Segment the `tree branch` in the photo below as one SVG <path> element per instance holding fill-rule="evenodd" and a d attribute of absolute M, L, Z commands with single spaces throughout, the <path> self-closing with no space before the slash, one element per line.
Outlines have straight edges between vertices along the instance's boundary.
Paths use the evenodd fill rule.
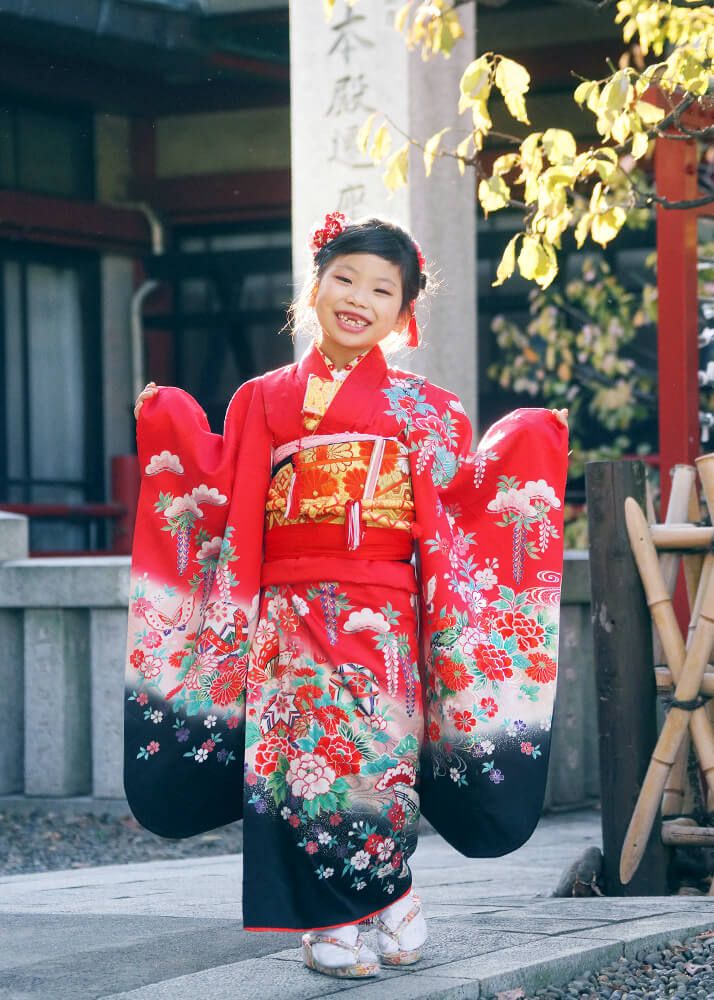
<path fill-rule="evenodd" d="M 668 209 L 692 209 L 708 205 L 714 203 L 714 193 L 696 199 L 675 201 L 671 201 L 666 198 L 651 193 L 644 196 L 650 203 L 654 202 Z"/>
<path fill-rule="evenodd" d="M 695 199 L 672 201 L 651 191 L 646 191 L 637 186 L 630 175 L 629 180 L 633 191 L 642 204 L 648 207 L 654 203 L 666 209 L 685 210 L 699 208 L 714 203 L 714 193 L 700 197 Z"/>

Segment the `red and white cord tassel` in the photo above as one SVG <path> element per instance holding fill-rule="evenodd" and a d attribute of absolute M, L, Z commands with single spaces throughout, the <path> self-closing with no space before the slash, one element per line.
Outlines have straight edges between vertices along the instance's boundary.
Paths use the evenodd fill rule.
<path fill-rule="evenodd" d="M 360 545 L 362 538 L 361 505 L 360 500 L 348 500 L 345 505 L 345 521 L 347 548 L 350 551 L 355 551 Z"/>
<path fill-rule="evenodd" d="M 298 478 L 297 470 L 294 470 L 291 479 L 286 500 L 286 520 L 293 520 L 300 516 L 300 493 L 297 480 Z"/>

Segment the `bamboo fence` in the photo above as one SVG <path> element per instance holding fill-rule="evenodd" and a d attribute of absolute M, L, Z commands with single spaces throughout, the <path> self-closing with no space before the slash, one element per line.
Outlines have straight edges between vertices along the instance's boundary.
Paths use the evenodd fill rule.
<path fill-rule="evenodd" d="M 651 506 L 647 504 L 649 519 L 632 496 L 625 499 L 625 519 L 630 543 L 653 622 L 655 641 L 655 678 L 658 691 L 670 701 L 623 844 L 620 860 L 620 880 L 625 885 L 631 880 L 641 860 L 660 809 L 663 842 L 670 846 L 714 846 L 714 826 L 700 826 L 692 816 L 696 797 L 688 766 L 691 745 L 696 757 L 707 822 L 714 811 L 714 716 L 710 700 L 714 695 L 714 668 L 710 662 L 714 633 L 714 528 L 699 525 L 700 506 L 696 483 L 698 473 L 710 519 L 714 525 L 714 454 L 698 458 L 696 468 L 682 465 L 674 468 L 670 500 L 664 524 L 655 524 Z M 681 564 L 690 610 L 689 628 L 683 635 L 674 610 L 673 596 Z M 714 877 L 709 892 L 714 896 Z"/>

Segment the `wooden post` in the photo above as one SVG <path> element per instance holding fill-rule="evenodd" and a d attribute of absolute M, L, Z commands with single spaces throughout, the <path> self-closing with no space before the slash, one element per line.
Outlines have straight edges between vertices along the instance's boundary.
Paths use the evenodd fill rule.
<path fill-rule="evenodd" d="M 629 496 L 645 505 L 645 464 L 639 461 L 593 462 L 586 464 L 586 490 L 588 514 L 593 627 L 600 747 L 601 801 L 605 890 L 612 896 L 663 895 L 668 894 L 668 855 L 660 838 L 659 821 L 635 877 L 625 886 L 619 880 L 619 864 L 622 845 L 657 738 L 656 721 L 656 691 L 653 668 L 652 623 L 627 534 L 624 515 L 624 499 Z"/>

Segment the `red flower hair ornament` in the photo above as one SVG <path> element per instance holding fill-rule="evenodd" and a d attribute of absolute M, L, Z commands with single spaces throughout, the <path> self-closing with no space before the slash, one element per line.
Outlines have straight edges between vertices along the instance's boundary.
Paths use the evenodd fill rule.
<path fill-rule="evenodd" d="M 337 211 L 326 214 L 323 225 L 314 229 L 311 234 L 308 244 L 314 258 L 319 251 L 352 224 L 350 219 L 342 212 Z M 416 348 L 419 344 L 419 332 L 416 318 L 415 299 L 410 302 L 410 311 L 411 315 L 408 326 L 407 347 Z M 418 243 L 413 239 L 414 249 L 417 257 L 420 276 L 424 274 L 426 264 L 424 255 Z"/>
<path fill-rule="evenodd" d="M 336 211 L 327 214 L 322 227 L 316 228 L 312 231 L 308 244 L 314 255 L 328 243 L 343 232 L 352 223 L 342 212 Z"/>

